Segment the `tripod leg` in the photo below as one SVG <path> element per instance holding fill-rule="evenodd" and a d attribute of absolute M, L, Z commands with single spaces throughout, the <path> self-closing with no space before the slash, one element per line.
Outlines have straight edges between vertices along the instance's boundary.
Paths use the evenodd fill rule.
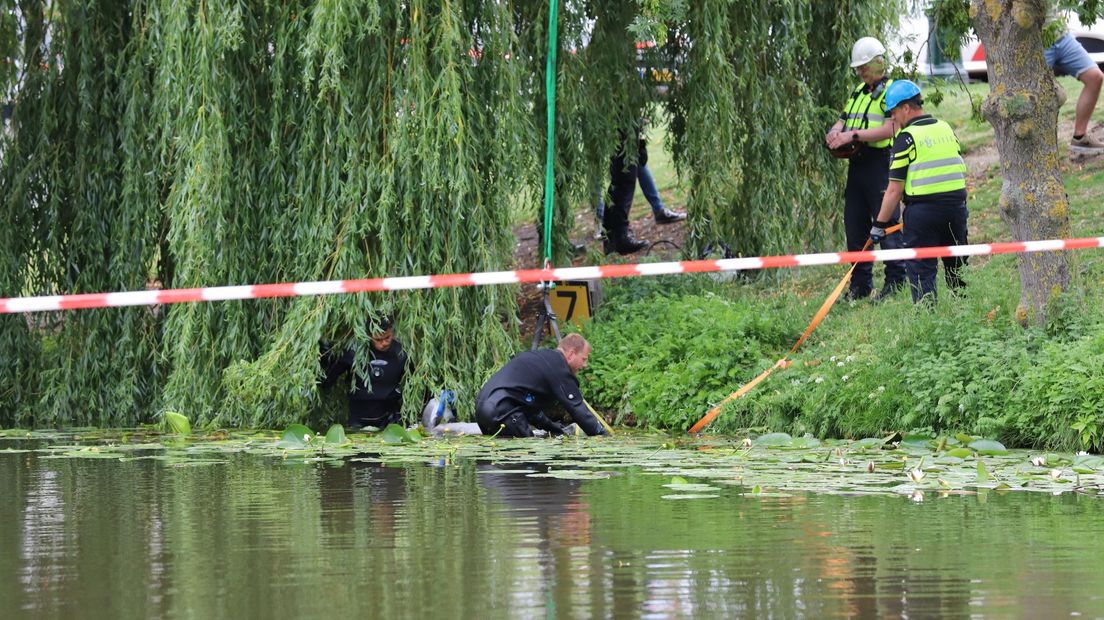
<path fill-rule="evenodd" d="M 556 315 L 551 306 L 548 289 L 546 287 L 542 292 L 542 306 L 539 312 L 534 333 L 531 350 L 536 350 L 539 346 L 543 336 L 544 328 L 546 323 L 550 325 L 551 331 L 559 344 L 561 338 L 561 333 L 559 329 Z"/>
<path fill-rule="evenodd" d="M 539 313 L 536 323 L 531 348 L 531 350 L 536 350 L 539 346 L 540 342 L 542 338 L 545 324 L 548 319 L 545 310 L 541 309 Z"/>
<path fill-rule="evenodd" d="M 551 307 L 549 298 L 546 292 L 544 298 L 545 312 L 549 320 L 551 329 L 556 339 L 557 345 L 562 339 L 561 333 L 558 325 L 558 321 L 556 315 Z"/>

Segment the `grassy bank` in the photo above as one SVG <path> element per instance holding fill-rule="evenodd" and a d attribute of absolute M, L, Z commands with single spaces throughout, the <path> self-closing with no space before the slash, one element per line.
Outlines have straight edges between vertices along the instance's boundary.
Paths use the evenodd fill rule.
<path fill-rule="evenodd" d="M 941 298 L 934 309 L 915 308 L 906 293 L 884 304 L 840 303 L 797 355 L 792 366 L 778 372 L 743 399 L 730 404 L 711 428 L 717 431 L 769 430 L 829 437 L 860 437 L 909 430 L 958 431 L 995 438 L 1014 446 L 1101 450 L 1104 439 L 1104 314 L 1100 293 L 1104 286 L 1104 252 L 1089 250 L 1070 253 L 1073 287 L 1056 302 L 1051 323 L 1044 329 L 1023 329 L 1012 319 L 1020 291 L 1015 257 L 977 258 L 966 270 L 968 286 L 962 296 L 952 297 L 940 281 Z M 645 426 L 684 430 L 716 402 L 783 356 L 844 270 L 826 266 L 748 282 L 722 283 L 706 277 L 611 283 L 605 304 L 585 331 L 595 347 L 588 389 L 599 407 Z M 953 93 L 934 113 L 954 124 L 972 160 L 970 241 L 1008 240 L 1008 232 L 997 211 L 1001 179 L 988 127 L 969 119 L 968 98 Z M 1104 162 L 1068 165 L 1065 178 L 1071 202 L 1073 236 L 1104 235 L 1100 194 L 1104 177 Z M 1061 80 L 1070 95 L 1060 118 L 1068 126 L 1080 83 Z M 970 90 L 984 93 L 984 84 Z"/>

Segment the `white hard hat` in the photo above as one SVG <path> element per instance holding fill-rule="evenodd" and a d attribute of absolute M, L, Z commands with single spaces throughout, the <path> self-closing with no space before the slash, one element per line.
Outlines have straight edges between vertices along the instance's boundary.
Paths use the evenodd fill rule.
<path fill-rule="evenodd" d="M 850 67 L 856 68 L 866 64 L 877 57 L 882 56 L 886 53 L 886 49 L 882 43 L 873 37 L 862 37 L 854 45 L 852 50 Z"/>

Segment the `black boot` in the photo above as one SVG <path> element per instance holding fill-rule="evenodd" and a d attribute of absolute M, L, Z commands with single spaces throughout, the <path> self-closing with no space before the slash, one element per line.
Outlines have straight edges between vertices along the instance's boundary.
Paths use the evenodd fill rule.
<path fill-rule="evenodd" d="M 648 246 L 649 241 L 634 238 L 631 232 L 627 231 L 619 235 L 607 234 L 607 237 L 604 241 L 604 250 L 607 255 L 615 252 L 624 255 L 632 254 L 641 250 Z"/>
<path fill-rule="evenodd" d="M 894 282 L 886 283 L 878 293 L 873 298 L 873 303 L 880 303 L 895 295 L 900 290 L 905 286 L 903 281 Z"/>

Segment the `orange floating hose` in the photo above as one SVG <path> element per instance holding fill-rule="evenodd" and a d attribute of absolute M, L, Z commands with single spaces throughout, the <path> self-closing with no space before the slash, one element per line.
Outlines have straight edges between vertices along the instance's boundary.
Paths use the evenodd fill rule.
<path fill-rule="evenodd" d="M 689 433 L 694 434 L 699 432 L 719 415 L 724 405 L 743 396 L 769 376 L 777 369 L 789 366 L 789 359 L 806 340 L 827 315 L 849 282 L 857 263 L 852 265 L 835 288 L 828 296 L 814 316 L 810 323 L 787 354 L 773 365 L 731 394 L 711 409 L 689 429 Z M 901 229 L 901 223 L 886 229 L 886 234 L 891 234 Z M 868 239 L 862 251 L 866 251 L 871 245 L 871 241 Z"/>

